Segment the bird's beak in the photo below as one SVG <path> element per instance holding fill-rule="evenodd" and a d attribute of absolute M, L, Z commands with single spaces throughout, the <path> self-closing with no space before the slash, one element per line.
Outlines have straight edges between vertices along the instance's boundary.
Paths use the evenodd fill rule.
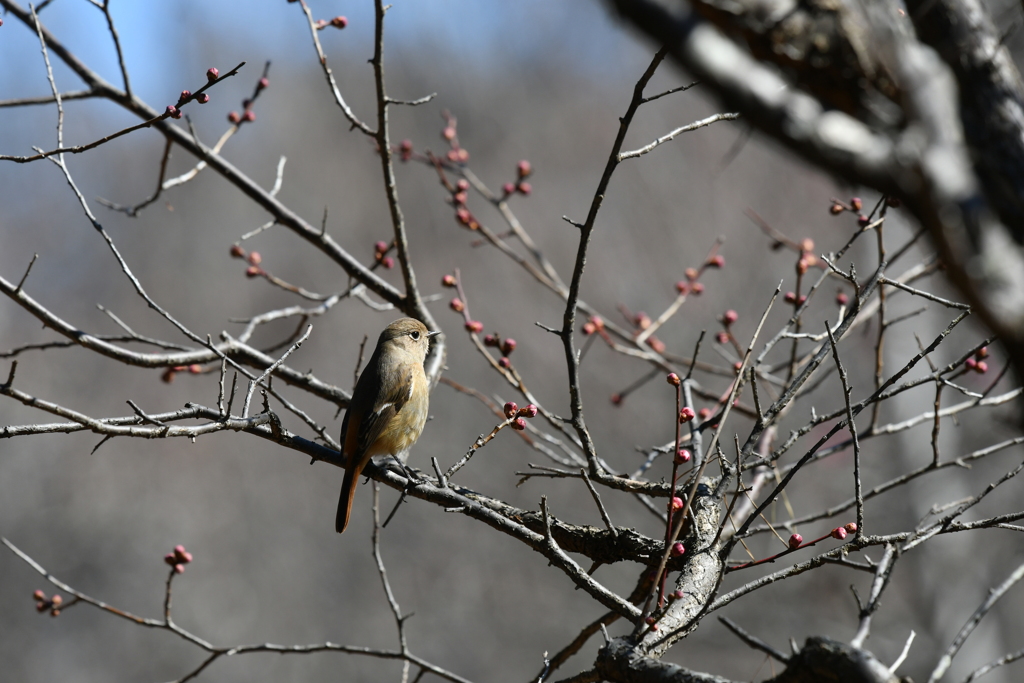
<path fill-rule="evenodd" d="M 428 331 L 428 335 L 427 333 L 428 338 L 431 337 L 435 336 L 441 333 L 441 331 L 437 330 L 439 331 Z"/>

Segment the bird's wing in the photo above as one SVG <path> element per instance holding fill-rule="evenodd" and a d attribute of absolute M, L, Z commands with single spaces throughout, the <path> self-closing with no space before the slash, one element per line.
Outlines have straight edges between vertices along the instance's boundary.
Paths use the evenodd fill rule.
<path fill-rule="evenodd" d="M 385 427 L 409 400 L 412 387 L 413 375 L 412 371 L 407 371 L 394 378 L 398 381 L 384 381 L 385 386 L 390 384 L 391 388 L 387 395 L 377 397 L 378 401 L 371 412 L 363 416 L 356 434 L 351 435 L 346 434 L 346 442 L 350 438 L 356 438 L 354 453 L 364 453 L 375 443 Z"/>

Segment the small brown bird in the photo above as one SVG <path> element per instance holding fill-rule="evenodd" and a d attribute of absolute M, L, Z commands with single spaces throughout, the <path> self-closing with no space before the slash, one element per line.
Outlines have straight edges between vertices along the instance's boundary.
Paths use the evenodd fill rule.
<path fill-rule="evenodd" d="M 430 332 L 422 322 L 411 318 L 402 318 L 391 323 L 380 335 L 375 350 L 358 380 L 342 426 L 341 435 L 342 453 L 346 459 L 346 468 L 336 518 L 336 531 L 342 534 L 348 525 L 356 486 L 361 472 L 374 455 L 391 455 L 404 465 L 409 449 L 418 439 L 426 422 L 429 402 L 429 388 L 423 365 L 429 346 L 429 338 L 439 332 Z"/>

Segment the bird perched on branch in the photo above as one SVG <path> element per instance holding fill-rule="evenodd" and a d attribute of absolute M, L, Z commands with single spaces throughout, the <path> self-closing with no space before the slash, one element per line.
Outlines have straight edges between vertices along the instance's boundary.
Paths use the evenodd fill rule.
<path fill-rule="evenodd" d="M 366 465 L 374 455 L 391 455 L 404 466 L 410 448 L 420 436 L 427 418 L 429 398 L 429 384 L 424 371 L 424 363 L 429 347 L 429 338 L 439 332 L 430 332 L 422 322 L 411 318 L 402 318 L 388 325 L 380 335 L 375 350 L 358 380 L 342 425 L 341 436 L 342 453 L 347 462 L 336 518 L 336 531 L 341 534 L 348 526 L 357 480 Z"/>

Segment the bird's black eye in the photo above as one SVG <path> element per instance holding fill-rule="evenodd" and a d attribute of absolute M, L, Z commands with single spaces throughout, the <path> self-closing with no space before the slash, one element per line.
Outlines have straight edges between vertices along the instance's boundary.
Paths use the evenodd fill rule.
<path fill-rule="evenodd" d="M 409 333 L 412 339 L 417 341 L 419 340 L 421 335 L 419 331 L 418 331 L 413 330 L 415 331 L 413 331 Z"/>

